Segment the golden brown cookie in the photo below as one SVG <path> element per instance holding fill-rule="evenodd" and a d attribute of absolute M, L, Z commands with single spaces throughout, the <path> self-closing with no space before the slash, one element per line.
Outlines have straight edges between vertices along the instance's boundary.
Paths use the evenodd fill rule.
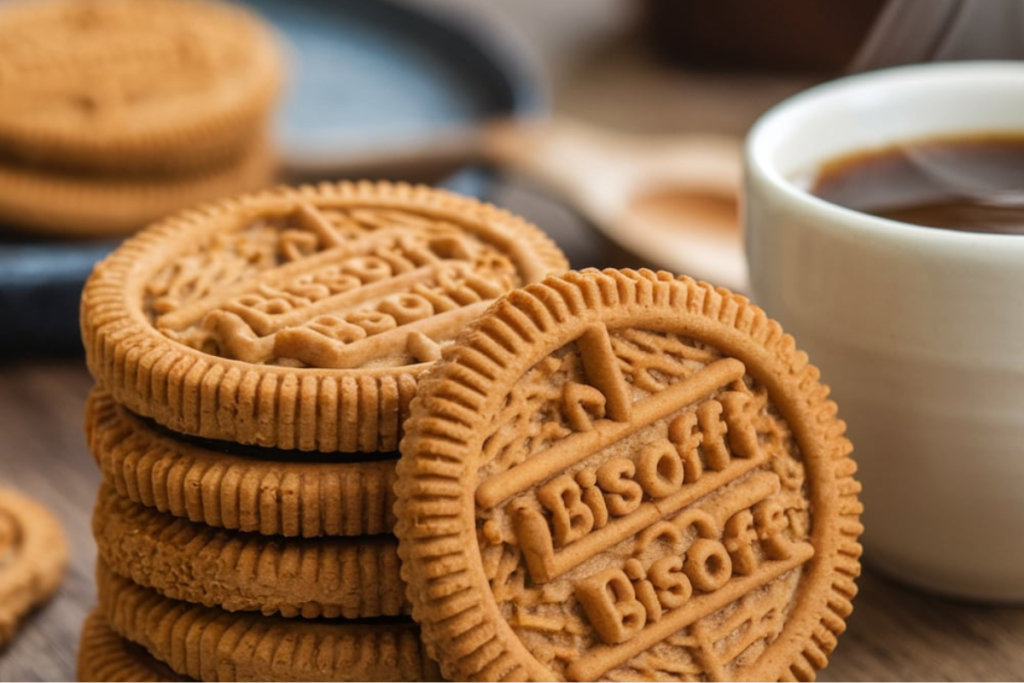
<path fill-rule="evenodd" d="M 206 0 L 37 0 L 3 3 L 0 10 L 0 156 L 20 163 L 46 167 L 119 173 L 187 173 L 230 164 L 263 132 L 282 77 L 278 50 L 270 28 L 252 12 L 234 5 Z"/>
<path fill-rule="evenodd" d="M 419 639 L 419 628 L 408 618 L 351 621 L 333 620 L 292 620 L 249 613 L 233 613 L 172 600 L 117 576 L 99 562 L 97 572 L 101 612 L 115 632 L 142 646 L 177 672 L 207 681 L 299 680 L 318 681 L 383 680 L 438 680 L 436 664 L 426 656 Z"/>
<path fill-rule="evenodd" d="M 102 485 L 93 518 L 93 530 L 100 556 L 111 571 L 171 598 L 232 611 L 257 611 L 267 615 L 313 618 L 396 616 L 410 613 L 400 578 L 396 539 L 392 536 L 313 539 L 288 539 L 220 530 L 167 515 L 118 496 L 109 485 Z"/>
<path fill-rule="evenodd" d="M 398 454 L 373 454 L 381 460 L 354 462 L 287 462 L 291 455 L 257 447 L 242 448 L 222 442 L 193 443 L 172 435 L 114 402 L 107 391 L 97 387 L 91 392 L 86 404 L 86 430 L 88 445 L 107 481 L 122 495 L 140 504 L 209 526 L 288 537 L 348 536 L 391 534 L 394 528 L 393 487 Z"/>
<path fill-rule="evenodd" d="M 83 627 L 77 662 L 77 680 L 82 681 L 93 681 L 133 683 L 167 681 L 188 681 L 193 679 L 180 676 L 140 647 L 124 639 L 112 630 L 98 611 L 94 611 L 87 618 Z"/>
<path fill-rule="evenodd" d="M 68 561 L 68 550 L 66 540 L 59 523 L 48 510 L 27 497 L 12 490 L 0 488 L 0 649 L 11 640 L 21 620 L 34 608 L 48 600 L 58 587 L 63 577 Z"/>
<path fill-rule="evenodd" d="M 227 195 L 264 188 L 272 184 L 276 176 L 275 160 L 266 142 L 254 139 L 251 149 L 230 165 L 211 169 L 192 175 L 169 178 L 124 176 L 114 177 L 61 175 L 33 168 L 10 165 L 0 161 L 0 222 L 33 232 L 75 237 L 115 236 L 135 232 L 151 222 L 181 209 Z"/>
<path fill-rule="evenodd" d="M 400 430 L 419 375 L 434 362 L 458 332 L 504 292 L 566 268 L 565 258 L 553 243 L 533 226 L 498 208 L 440 190 L 399 184 L 345 183 L 270 190 L 182 213 L 155 225 L 128 241 L 96 268 L 82 295 L 82 330 L 89 368 L 117 401 L 179 433 L 285 449 L 355 452 L 396 451 Z"/>
<path fill-rule="evenodd" d="M 827 661 L 850 610 L 859 568 L 859 487 L 844 430 L 817 370 L 775 322 L 741 296 L 667 273 L 590 270 L 551 278 L 508 295 L 466 333 L 421 383 L 402 445 L 396 508 L 404 576 L 425 643 L 454 680 L 745 680 L 810 679 Z"/>

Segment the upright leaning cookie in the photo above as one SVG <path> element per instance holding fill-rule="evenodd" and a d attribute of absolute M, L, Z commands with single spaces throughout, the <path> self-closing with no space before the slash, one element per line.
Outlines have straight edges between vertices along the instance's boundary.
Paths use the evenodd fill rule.
<path fill-rule="evenodd" d="M 404 185 L 344 183 L 266 191 L 180 214 L 155 225 L 124 244 L 95 270 L 82 295 L 82 327 L 89 368 L 116 401 L 178 433 L 286 449 L 356 452 L 394 451 L 419 374 L 431 365 L 460 330 L 505 292 L 567 268 L 563 254 L 537 228 L 495 207 L 439 190 Z"/>
<path fill-rule="evenodd" d="M 404 576 L 425 643 L 448 677 L 458 680 L 744 680 L 809 679 L 826 663 L 849 614 L 859 568 L 860 505 L 849 443 L 817 370 L 772 320 L 742 297 L 688 279 L 647 271 L 585 271 L 548 279 L 507 296 L 467 332 L 421 383 L 401 447 L 396 511 Z"/>

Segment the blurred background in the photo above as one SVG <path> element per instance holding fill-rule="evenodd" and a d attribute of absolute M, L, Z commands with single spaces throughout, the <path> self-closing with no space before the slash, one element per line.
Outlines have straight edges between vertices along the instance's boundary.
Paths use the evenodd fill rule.
<path fill-rule="evenodd" d="M 760 113 L 793 93 L 848 72 L 910 62 L 969 57 L 1020 57 L 1024 51 L 1024 13 L 1018 0 L 869 0 L 856 3 L 823 3 L 812 0 L 740 1 L 600 0 L 572 3 L 508 0 L 481 3 L 468 0 L 248 0 L 247 4 L 272 25 L 284 62 L 284 87 L 269 113 L 277 181 L 293 183 L 346 178 L 383 178 L 429 182 L 488 199 L 525 215 L 553 235 L 577 267 L 627 265 L 665 268 L 746 292 L 747 279 L 737 207 L 742 137 Z M 18 223 L 25 205 L 14 203 L 0 217 L 0 318 L 0 348 L 12 353 L 77 350 L 77 295 L 92 265 L 126 235 L 175 207 L 169 199 L 97 233 L 93 221 L 64 217 L 45 232 Z M 220 180 L 218 196 L 265 184 L 264 168 L 251 168 L 244 179 L 236 164 Z M 150 183 L 153 198 L 161 191 L 157 180 L 121 173 L 119 180 Z M 101 214 L 118 199 L 107 197 L 89 207 Z M 43 185 L 51 183 L 52 169 L 38 168 Z M 218 198 L 191 194 L 189 202 Z"/>
<path fill-rule="evenodd" d="M 848 73 L 904 63 L 957 58 L 1024 57 L 1024 10 L 1019 0 L 870 0 L 854 3 L 826 3 L 804 0 L 751 3 L 738 0 L 596 0 L 555 4 L 540 0 L 344 0 L 247 0 L 246 4 L 271 25 L 283 60 L 284 82 L 279 99 L 268 107 L 275 181 L 293 183 L 346 178 L 380 178 L 429 182 L 488 199 L 527 216 L 556 238 L 575 266 L 648 266 L 686 273 L 745 293 L 748 282 L 737 207 L 742 137 L 758 116 L 779 101 L 814 84 Z M 0 316 L 0 349 L 13 353 L 78 350 L 77 295 L 93 264 L 130 233 L 178 207 L 161 180 L 126 169 L 114 169 L 116 182 L 146 184 L 151 198 L 169 194 L 142 211 L 114 191 L 90 197 L 92 214 L 49 216 L 42 232 L 24 218 L 33 201 L 0 191 Z M 266 184 L 269 174 L 258 152 L 220 172 L 217 184 L 180 193 L 192 204 Z M 84 180 L 59 168 L 30 165 L 36 188 Z M 118 200 L 126 205 L 116 225 L 101 223 Z M 20 41 L 18 30 L 8 28 L 10 45 Z M 0 162 L 0 185 L 12 182 Z M 7 0 L 0 7 L 33 3 Z M 213 74 L 229 82 L 232 73 Z"/>
<path fill-rule="evenodd" d="M 881 5 L 875 0 L 825 11 L 806 0 L 791 0 L 750 8 L 739 2 L 694 3 L 659 0 L 594 0 L 571 4 L 524 0 L 477 3 L 466 0 L 348 0 L 344 2 L 252 0 L 248 3 L 274 26 L 285 61 L 284 89 L 273 114 L 272 139 L 279 163 L 278 180 L 290 183 L 342 178 L 386 178 L 430 182 L 488 199 L 527 216 L 555 237 L 576 266 L 653 266 L 686 273 L 743 291 L 746 281 L 736 203 L 741 136 L 760 113 L 787 96 L 846 69 Z M 0 237 L 0 318 L 0 347 L 14 354 L 78 350 L 77 294 L 93 264 L 119 242 L 122 234 L 91 238 L 82 230 L 43 234 L 9 220 Z"/>

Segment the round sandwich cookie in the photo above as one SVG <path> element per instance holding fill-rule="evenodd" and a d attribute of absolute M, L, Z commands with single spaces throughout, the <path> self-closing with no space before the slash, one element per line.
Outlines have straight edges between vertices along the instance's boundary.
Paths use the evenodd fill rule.
<path fill-rule="evenodd" d="M 282 71 L 277 43 L 269 26 L 252 12 L 235 5 L 207 0 L 23 0 L 0 5 L 0 150 L 0 156 L 12 162 L 55 169 L 126 174 L 181 174 L 232 164 L 255 138 L 261 137 L 280 87 Z"/>
<path fill-rule="evenodd" d="M 844 426 L 816 370 L 779 326 L 741 296 L 668 273 L 588 270 L 555 276 L 508 295 L 470 328 L 421 382 L 401 446 L 396 510 L 404 579 L 426 645 L 446 676 L 456 680 L 810 680 L 825 665 L 850 612 L 860 566 L 858 485 Z"/>
<path fill-rule="evenodd" d="M 276 162 L 266 142 L 258 140 L 232 164 L 202 171 L 193 175 L 167 178 L 124 175 L 117 177 L 62 175 L 34 168 L 9 165 L 0 160 L 0 223 L 37 233 L 71 237 L 93 237 L 118 236 L 135 232 L 157 219 L 187 207 L 237 193 L 262 189 L 273 184 L 276 177 Z"/>
<path fill-rule="evenodd" d="M 94 611 L 87 618 L 83 626 L 77 662 L 77 680 L 84 681 L 137 683 L 167 681 L 189 681 L 193 679 L 180 676 L 164 664 L 154 658 L 142 648 L 124 639 L 112 630 L 98 611 Z"/>
<path fill-rule="evenodd" d="M 297 451 L 376 452 L 397 450 L 400 429 L 419 377 L 463 328 L 503 293 L 567 268 L 565 257 L 539 229 L 498 208 L 433 188 L 385 183 L 340 183 L 265 191 L 178 214 L 151 227 L 126 242 L 95 269 L 82 294 L 82 330 L 89 369 L 116 401 L 178 433 Z"/>
<path fill-rule="evenodd" d="M 12 639 L 21 620 L 34 608 L 48 600 L 57 589 L 64 575 L 68 561 L 68 549 L 66 539 L 58 522 L 49 511 L 29 498 L 10 489 L 0 488 L 0 649 Z"/>
<path fill-rule="evenodd" d="M 214 527 L 286 537 L 352 536 L 394 533 L 393 489 L 398 452 L 373 454 L 374 459 L 354 462 L 294 462 L 294 455 L 260 447 L 243 447 L 223 442 L 179 437 L 117 404 L 106 390 L 96 386 L 87 398 L 85 426 L 88 446 L 105 478 L 119 494 L 135 502 L 184 519 Z"/>
<path fill-rule="evenodd" d="M 100 562 L 96 567 L 100 610 L 114 631 L 130 641 L 140 645 L 179 674 L 206 681 L 357 681 L 378 680 L 431 681 L 440 679 L 437 665 L 425 655 L 416 625 L 411 619 L 398 617 L 372 620 L 295 620 L 249 613 L 230 613 L 223 610 L 171 600 L 116 575 Z"/>
<path fill-rule="evenodd" d="M 312 539 L 287 539 L 215 529 L 164 514 L 118 496 L 109 485 L 102 485 L 93 518 L 93 530 L 100 557 L 112 571 L 169 598 L 235 611 L 256 611 L 268 615 L 311 618 L 350 618 L 392 616 L 409 613 L 404 584 L 400 579 L 396 537 L 388 536 Z"/>

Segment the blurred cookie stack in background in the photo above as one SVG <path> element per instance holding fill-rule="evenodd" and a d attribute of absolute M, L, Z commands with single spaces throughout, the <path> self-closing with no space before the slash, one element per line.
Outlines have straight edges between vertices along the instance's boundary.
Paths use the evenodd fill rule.
<path fill-rule="evenodd" d="M 82 329 L 89 367 L 98 384 L 88 400 L 86 422 L 88 444 L 104 476 L 94 515 L 99 605 L 85 626 L 79 660 L 81 680 L 152 680 L 175 675 L 207 680 L 436 680 L 440 674 L 421 644 L 400 577 L 393 515 L 395 466 L 401 429 L 420 376 L 464 327 L 502 294 L 567 268 L 565 257 L 540 230 L 505 211 L 443 191 L 405 185 L 345 184 L 265 191 L 178 214 L 129 239 L 95 270 L 82 295 Z"/>
<path fill-rule="evenodd" d="M 269 26 L 250 12 L 234 6 L 205 0 L 23 0 L 0 5 L 0 223 L 5 231 L 68 237 L 120 236 L 129 233 L 170 212 L 225 195 L 266 186 L 273 181 L 275 164 L 268 137 L 269 118 L 280 88 L 282 70 L 276 42 Z"/>

